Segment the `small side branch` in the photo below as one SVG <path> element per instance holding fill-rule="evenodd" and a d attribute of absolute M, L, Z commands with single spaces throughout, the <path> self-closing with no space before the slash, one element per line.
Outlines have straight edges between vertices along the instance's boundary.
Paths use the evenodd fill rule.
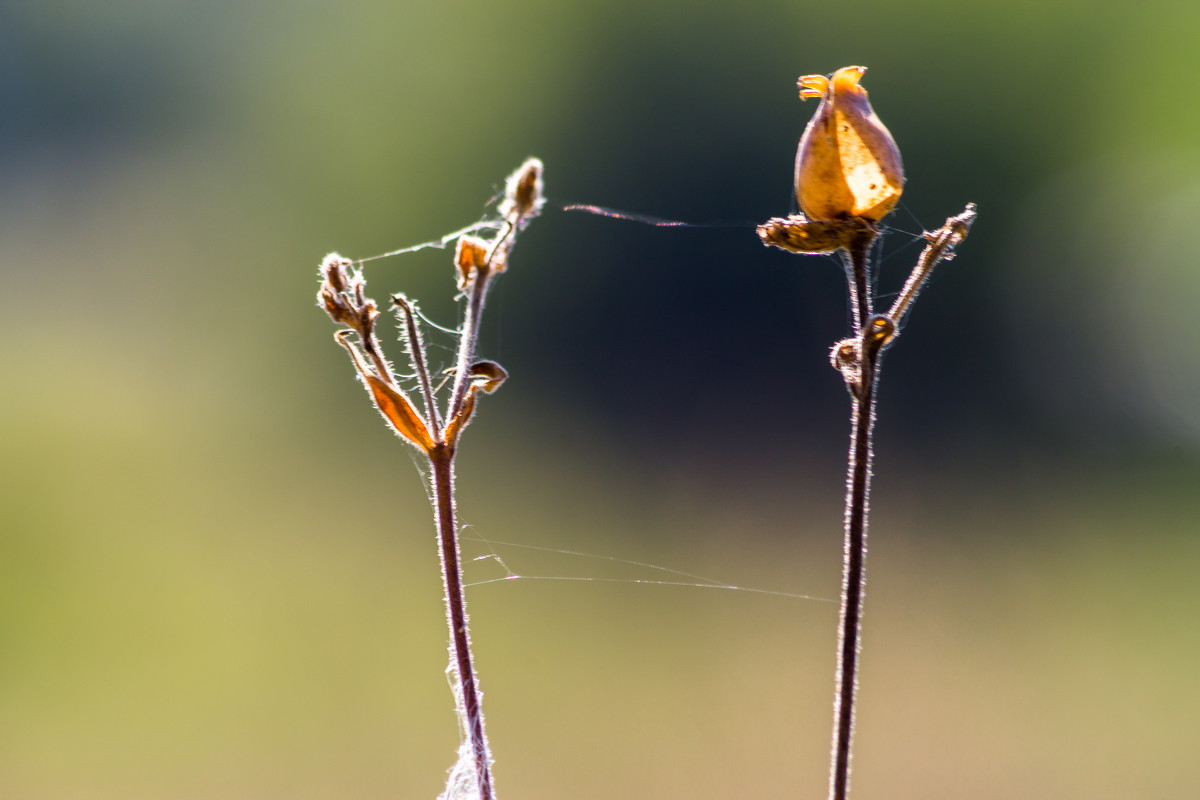
<path fill-rule="evenodd" d="M 933 269 L 940 261 L 953 259 L 954 250 L 966 237 L 977 216 L 975 203 L 969 203 L 960 214 L 947 219 L 943 227 L 934 232 L 925 234 L 927 244 L 918 259 L 904 286 L 888 314 L 898 328 L 902 325 L 914 300 L 927 283 Z"/>

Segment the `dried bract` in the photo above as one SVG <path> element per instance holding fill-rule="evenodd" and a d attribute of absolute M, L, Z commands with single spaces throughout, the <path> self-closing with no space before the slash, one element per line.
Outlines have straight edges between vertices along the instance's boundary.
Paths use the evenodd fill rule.
<path fill-rule="evenodd" d="M 466 288 L 473 275 L 486 268 L 488 264 L 490 247 L 489 243 L 475 236 L 464 235 L 459 238 L 456 245 L 455 262 L 458 268 L 459 274 L 457 285 L 460 291 Z"/>
<path fill-rule="evenodd" d="M 470 372 L 472 384 L 488 394 L 494 393 L 508 377 L 507 371 L 498 363 L 488 360 L 475 362 L 471 367 Z"/>
<path fill-rule="evenodd" d="M 794 214 L 784 218 L 772 218 L 757 228 L 758 235 L 763 244 L 798 253 L 817 254 L 831 253 L 851 245 L 864 234 L 872 236 L 877 235 L 877 231 L 871 223 L 860 217 L 851 217 L 847 219 L 832 221 L 813 221 L 800 214 Z"/>

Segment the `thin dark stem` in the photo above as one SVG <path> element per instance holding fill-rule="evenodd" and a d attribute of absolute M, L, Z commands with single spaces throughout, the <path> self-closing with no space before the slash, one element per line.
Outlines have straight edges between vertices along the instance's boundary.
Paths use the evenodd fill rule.
<path fill-rule="evenodd" d="M 372 329 L 365 334 L 359 337 L 365 350 L 375 366 L 380 378 L 390 385 L 395 386 L 395 380 L 388 363 L 382 354 L 382 351 Z"/>
<path fill-rule="evenodd" d="M 852 315 L 852 324 L 855 331 L 861 331 L 872 311 L 871 284 L 869 268 L 869 252 L 876 235 L 871 229 L 864 229 L 842 252 L 847 278 Z"/>
<path fill-rule="evenodd" d="M 494 800 L 490 767 L 490 753 L 485 732 L 477 679 L 473 668 L 462 574 L 454 498 L 453 445 L 447 445 L 430 453 L 433 487 L 448 621 L 452 646 L 452 659 L 461 693 L 463 724 L 472 752 L 480 800 Z"/>
<path fill-rule="evenodd" d="M 455 369 L 455 377 L 447 413 L 447 420 L 453 420 L 461 409 L 465 400 L 468 384 L 468 379 L 478 337 L 479 322 L 482 314 L 485 297 L 492 274 L 489 268 L 480 268 L 472 279 L 468 291 L 467 306 L 460 336 Z"/>
<path fill-rule="evenodd" d="M 431 465 L 448 623 L 451 637 L 452 663 L 457 673 L 462 706 L 463 726 L 470 745 L 481 800 L 494 800 L 490 766 L 490 752 L 486 738 L 477 677 L 474 672 L 463 583 L 454 498 L 454 461 L 456 441 L 448 441 L 429 453 Z M 446 414 L 447 426 L 452 426 L 463 409 L 469 384 L 467 379 L 474 356 L 480 320 L 491 275 L 490 269 L 480 268 L 468 286 L 467 305 L 456 357 L 455 380 Z"/>
<path fill-rule="evenodd" d="M 851 432 L 846 486 L 844 559 L 829 796 L 830 800 L 844 800 L 848 798 L 861 648 L 862 618 L 865 592 L 869 493 L 873 455 L 872 436 L 882 355 L 894 339 L 917 294 L 927 282 L 934 266 L 940 261 L 952 257 L 954 248 L 964 240 L 976 216 L 975 204 L 968 204 L 962 213 L 948 219 L 942 228 L 925 236 L 928 242 L 905 286 L 886 316 L 873 316 L 871 305 L 871 282 L 869 258 L 874 232 L 855 239 L 844 251 L 857 342 L 855 346 L 858 371 L 840 366 L 851 394 Z"/>
<path fill-rule="evenodd" d="M 834 722 L 830 779 L 830 800 L 846 800 L 848 795 L 861 643 L 861 629 L 866 573 L 868 502 L 872 456 L 872 431 L 875 413 L 875 394 L 880 346 L 869 341 L 865 325 L 870 312 L 869 239 L 861 242 L 847 254 L 848 280 L 860 340 L 859 347 L 861 362 L 857 387 L 851 386 L 851 426 L 844 525 L 845 529 L 843 573 L 837 668 L 835 682 Z"/>

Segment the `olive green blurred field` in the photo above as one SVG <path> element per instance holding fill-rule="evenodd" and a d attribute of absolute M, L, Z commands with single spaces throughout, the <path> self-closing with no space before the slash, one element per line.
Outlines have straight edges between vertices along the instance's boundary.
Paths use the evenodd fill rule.
<path fill-rule="evenodd" d="M 909 184 L 881 269 L 897 282 L 917 252 L 910 235 L 977 201 L 981 219 L 956 260 L 940 268 L 883 372 L 854 790 L 856 798 L 1104 798 L 1200 796 L 1200 523 L 1200 340 L 1190 319 L 1200 295 L 1194 232 L 1200 209 L 1200 83 L 1193 56 L 1200 12 L 1175 3 L 859 3 L 853 10 L 803 3 L 77 3 L 0 10 L 0 270 L 0 796 L 7 798 L 435 798 L 457 747 L 435 547 L 423 487 L 402 443 L 385 432 L 313 301 L 318 260 L 333 248 L 357 258 L 428 240 L 475 220 L 502 178 L 531 153 L 544 158 L 551 203 L 594 203 L 685 220 L 762 219 L 786 212 L 795 143 L 813 107 L 795 98 L 795 76 L 865 63 L 864 87 L 903 149 Z M 597 580 L 503 580 L 471 587 L 468 600 L 502 798 L 820 797 L 825 790 L 840 560 L 845 389 L 824 358 L 846 323 L 837 265 L 763 250 L 749 227 L 676 231 L 550 211 L 524 234 L 489 306 L 481 355 L 504 363 L 512 378 L 482 405 L 460 453 L 461 506 L 468 536 L 649 563 L 750 587 L 825 599 L 607 581 L 672 579 L 650 569 L 538 550 L 466 542 L 468 580 L 524 575 Z M 450 256 L 436 249 L 370 267 L 376 298 L 404 289 L 441 323 L 454 324 Z"/>

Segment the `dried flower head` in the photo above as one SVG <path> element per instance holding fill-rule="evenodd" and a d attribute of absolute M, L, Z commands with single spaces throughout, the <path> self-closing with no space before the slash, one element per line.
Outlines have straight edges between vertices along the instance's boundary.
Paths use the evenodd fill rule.
<path fill-rule="evenodd" d="M 867 93 L 858 83 L 867 68 L 855 66 L 839 69 L 829 78 L 822 75 L 802 76 L 798 82 L 801 98 L 821 98 L 821 104 L 805 129 L 798 148 L 795 172 L 796 193 L 801 209 L 809 220 L 828 221 L 857 217 L 876 222 L 894 208 L 903 190 L 904 178 L 900 153 L 891 135 L 872 110 Z"/>
<path fill-rule="evenodd" d="M 318 294 L 318 303 L 336 323 L 347 325 L 362 335 L 369 336 L 378 313 L 375 303 L 364 295 L 365 284 L 360 270 L 354 267 L 353 262 L 332 252 L 324 259 L 320 268 L 321 282 Z"/>

